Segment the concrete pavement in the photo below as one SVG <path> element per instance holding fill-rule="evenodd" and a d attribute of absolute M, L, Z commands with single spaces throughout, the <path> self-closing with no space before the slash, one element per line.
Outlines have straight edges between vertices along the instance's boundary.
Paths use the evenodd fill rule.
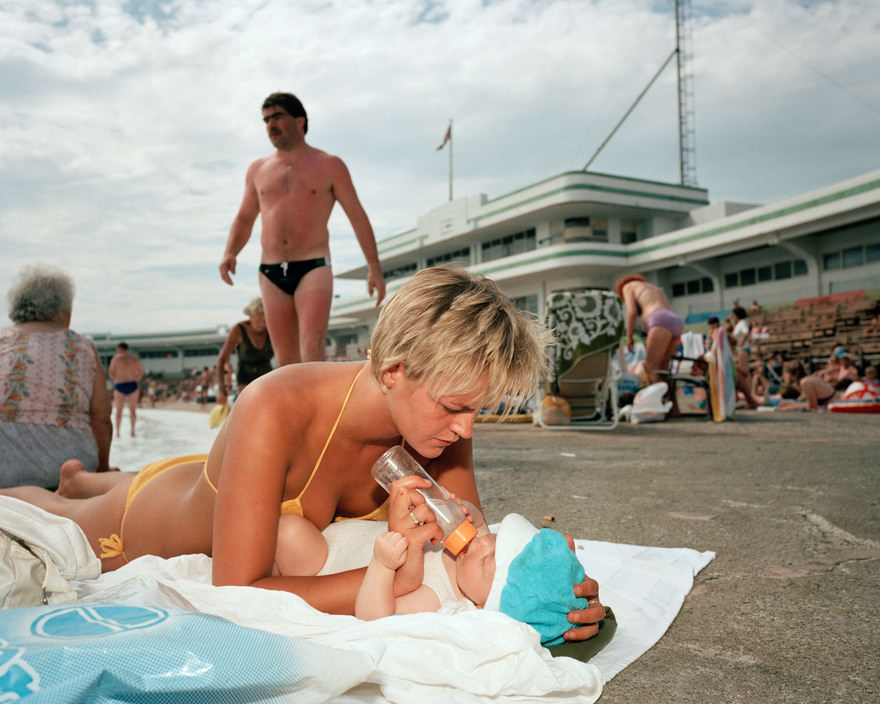
<path fill-rule="evenodd" d="M 716 424 L 696 416 L 639 426 L 623 425 L 611 432 L 549 431 L 525 425 L 479 424 L 474 431 L 475 457 L 481 501 L 491 522 L 514 510 L 535 522 L 583 538 L 646 545 L 714 550 L 718 556 L 695 578 L 695 586 L 669 630 L 655 646 L 606 685 L 602 704 L 736 702 L 758 703 L 879 702 L 880 691 L 880 417 L 818 413 L 767 413 L 740 411 L 736 421 Z"/>

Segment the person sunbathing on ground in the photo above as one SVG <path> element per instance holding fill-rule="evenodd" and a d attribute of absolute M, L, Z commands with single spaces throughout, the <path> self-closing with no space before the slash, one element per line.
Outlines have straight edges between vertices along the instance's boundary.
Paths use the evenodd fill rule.
<path fill-rule="evenodd" d="M 839 366 L 835 379 L 828 381 L 836 390 L 843 391 L 852 383 L 860 380 L 858 369 L 853 363 L 848 351 L 841 347 L 834 350 L 834 355 L 839 361 Z"/>
<path fill-rule="evenodd" d="M 370 475 L 371 466 L 388 448 L 403 443 L 435 480 L 479 509 L 471 439 L 475 417 L 483 407 L 495 407 L 503 397 L 530 397 L 546 370 L 549 335 L 535 319 L 518 310 L 493 281 L 457 268 L 437 267 L 420 271 L 407 281 L 383 307 L 371 337 L 372 355 L 366 362 L 297 364 L 279 368 L 249 384 L 219 432 L 209 454 L 153 462 L 133 478 L 129 473 L 101 485 L 87 480 L 111 477 L 68 471 L 57 494 L 29 486 L 2 492 L 77 521 L 102 561 L 103 571 L 115 570 L 141 554 L 169 557 L 197 552 L 211 555 L 214 585 L 254 586 L 293 592 L 321 611 L 352 614 L 364 569 L 319 576 L 272 576 L 280 514 L 297 512 L 321 530 L 335 520 L 354 517 L 384 520 L 388 517 L 386 494 Z M 605 611 L 599 604 L 571 613 L 572 622 L 586 625 L 565 635 L 568 640 L 594 636 Z M 431 525 L 398 524 L 392 515 L 389 526 L 405 535 L 420 550 L 434 529 Z M 397 590 L 406 594 L 419 584 L 407 570 L 397 571 Z M 578 596 L 597 597 L 598 585 L 587 578 L 574 589 Z"/>
<path fill-rule="evenodd" d="M 754 359 L 750 363 L 751 368 L 750 387 L 750 396 L 754 403 L 759 404 L 764 404 L 768 398 L 778 393 L 779 384 L 774 384 L 769 380 L 767 369 L 762 354 L 759 352 L 754 355 Z"/>
<path fill-rule="evenodd" d="M 760 406 L 776 407 L 785 400 L 794 401 L 801 397 L 800 387 L 796 384 L 782 382 L 775 393 L 768 393 L 762 397 L 755 397 L 755 400 L 760 402 Z"/>
<path fill-rule="evenodd" d="M 796 410 L 807 410 L 814 411 L 825 407 L 829 402 L 837 398 L 841 395 L 822 378 L 816 375 L 807 375 L 803 364 L 797 360 L 792 360 L 784 364 L 783 379 L 785 384 L 796 384 L 800 390 L 800 395 L 797 400 L 780 402 L 776 409 L 781 411 Z"/>
<path fill-rule="evenodd" d="M 813 373 L 815 375 L 832 385 L 836 384 L 840 368 L 840 360 L 835 350 L 829 357 L 824 367 Z"/>

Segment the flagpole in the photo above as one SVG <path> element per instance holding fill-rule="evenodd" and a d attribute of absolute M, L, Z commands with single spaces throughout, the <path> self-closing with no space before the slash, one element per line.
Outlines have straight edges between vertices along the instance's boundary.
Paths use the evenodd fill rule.
<path fill-rule="evenodd" d="M 449 133 L 450 137 L 449 142 L 449 201 L 453 201 L 453 148 L 452 119 L 450 117 L 449 126 Z"/>

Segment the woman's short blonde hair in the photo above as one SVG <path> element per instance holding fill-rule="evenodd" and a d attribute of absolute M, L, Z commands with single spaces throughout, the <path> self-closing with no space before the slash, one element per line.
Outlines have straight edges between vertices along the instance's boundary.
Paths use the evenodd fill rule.
<path fill-rule="evenodd" d="M 41 263 L 24 267 L 7 293 L 8 313 L 10 319 L 15 323 L 53 320 L 59 313 L 71 311 L 74 295 L 74 286 L 72 278 L 61 270 Z"/>
<path fill-rule="evenodd" d="M 263 302 L 261 297 L 256 297 L 251 300 L 243 310 L 244 315 L 252 316 L 258 313 L 264 312 Z"/>
<path fill-rule="evenodd" d="M 394 294 L 382 309 L 371 337 L 371 356 L 373 372 L 380 381 L 382 372 L 401 363 L 407 377 L 418 382 L 427 382 L 433 396 L 473 393 L 486 375 L 487 384 L 480 407 L 494 409 L 505 399 L 505 409 L 514 410 L 530 398 L 547 372 L 547 345 L 553 341 L 550 333 L 531 315 L 517 308 L 493 280 L 457 267 L 435 267 L 419 271 Z"/>

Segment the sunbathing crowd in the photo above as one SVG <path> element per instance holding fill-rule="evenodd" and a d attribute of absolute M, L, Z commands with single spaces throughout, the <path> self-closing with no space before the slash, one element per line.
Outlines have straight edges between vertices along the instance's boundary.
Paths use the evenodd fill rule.
<path fill-rule="evenodd" d="M 771 407 L 780 410 L 804 410 L 813 411 L 826 409 L 831 402 L 844 398 L 849 388 L 856 382 L 868 390 L 868 396 L 879 392 L 876 367 L 865 362 L 862 354 L 857 361 L 845 347 L 837 346 L 824 363 L 809 356 L 802 359 L 795 357 L 786 358 L 781 352 L 775 352 L 766 357 L 760 352 L 753 349 L 757 340 L 765 338 L 749 325 L 747 312 L 740 307 L 735 307 L 724 324 L 730 344 L 734 351 L 738 397 L 741 403 L 750 408 Z M 717 317 L 709 320 L 710 328 L 718 325 Z"/>
<path fill-rule="evenodd" d="M 704 334 L 684 330 L 684 322 L 674 311 L 662 290 L 638 274 L 630 274 L 617 281 L 616 292 L 626 305 L 626 370 L 641 387 L 662 382 L 667 382 L 671 416 L 680 414 L 679 394 L 694 391 L 687 387 L 676 392 L 675 381 L 684 368 L 687 376 L 705 377 L 709 370 L 702 355 L 710 351 L 721 333 L 730 350 L 733 362 L 737 406 L 751 409 L 806 410 L 811 411 L 827 409 L 829 404 L 857 392 L 860 399 L 880 398 L 876 366 L 868 363 L 861 352 L 855 357 L 843 346 L 837 346 L 826 360 L 818 360 L 808 354 L 802 358 L 776 351 L 766 356 L 757 348 L 770 337 L 766 328 L 753 327 L 749 318 L 763 312 L 757 301 L 753 301 L 749 313 L 737 301 L 723 321 L 716 316 L 708 317 Z M 869 336 L 880 332 L 880 310 L 875 307 L 870 324 L 863 329 Z M 626 403 L 634 393 L 627 378 L 619 386 Z M 642 343 L 638 350 L 635 343 L 636 321 L 642 319 Z M 691 344 L 695 335 L 700 339 L 694 344 L 684 345 L 685 336 Z M 695 407 L 706 408 L 704 398 Z"/>

